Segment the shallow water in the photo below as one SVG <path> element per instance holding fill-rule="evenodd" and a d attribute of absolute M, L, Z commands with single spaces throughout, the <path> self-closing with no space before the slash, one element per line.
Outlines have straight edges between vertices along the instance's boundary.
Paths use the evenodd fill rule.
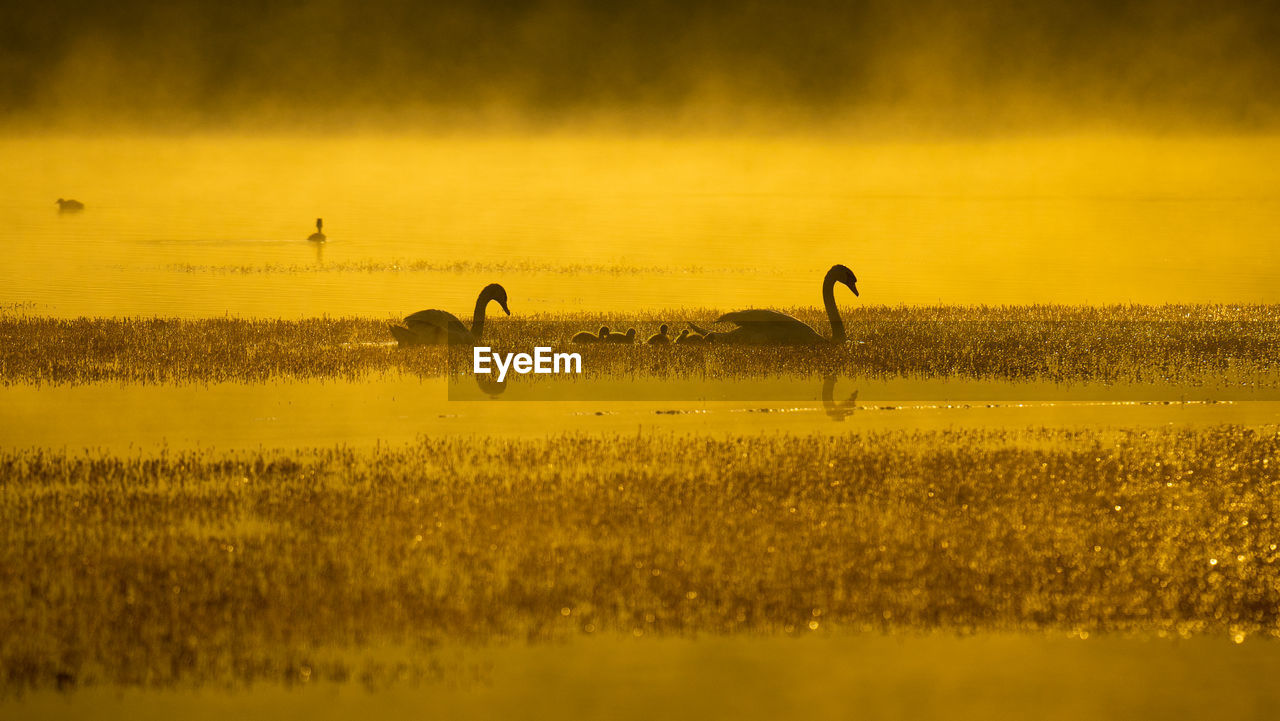
<path fill-rule="evenodd" d="M 820 276 L 831 263 L 845 262 L 859 274 L 862 298 L 842 295 L 841 304 L 955 303 L 1278 302 L 1280 285 L 1273 283 L 1280 253 L 1280 142 L 1273 139 L 1162 139 L 1082 138 L 920 143 L 872 143 L 846 139 L 594 137 L 12 138 L 0 140 L 0 155 L 15 172 L 0 174 L 0 304 L 58 316 L 398 316 L 426 306 L 467 314 L 479 285 L 496 280 L 507 285 L 516 314 L 584 308 L 624 311 L 655 308 L 818 305 Z M 75 196 L 88 205 L 82 213 L 58 214 L 53 200 Z M 326 245 L 306 242 L 317 216 L 325 218 Z"/>
<path fill-rule="evenodd" d="M 785 401 L 613 401 L 605 400 L 508 402 L 504 400 L 449 401 L 443 379 L 389 378 L 377 381 L 351 382 L 338 381 L 162 386 L 103 384 L 50 387 L 19 385 L 0 388 L 0 426 L 6 430 L 0 444 L 13 447 L 137 449 L 178 448 L 237 448 L 391 444 L 442 434 L 540 437 L 550 433 L 837 433 L 878 429 L 1015 428 L 1048 426 L 1106 428 L 1167 425 L 1205 426 L 1228 423 L 1256 426 L 1280 424 L 1280 401 L 1176 402 L 1129 400 L 1028 399 L 1011 391 L 1012 384 L 976 384 L 972 390 L 990 393 L 988 397 L 948 401 L 929 394 L 846 380 L 837 385 L 831 403 L 824 403 L 815 385 L 808 397 Z"/>
<path fill-rule="evenodd" d="M 1268 718 L 1280 699 L 1271 680 L 1279 669 L 1273 641 L 1248 641 L 1238 646 L 1223 638 L 1179 640 L 1108 637 L 1079 640 L 1032 635 L 993 634 L 976 637 L 868 634 L 835 636 L 815 635 L 809 638 L 585 639 L 561 645 L 495 647 L 440 656 L 450 663 L 439 680 L 367 690 L 359 684 L 301 683 L 291 688 L 260 686 L 250 689 L 148 690 L 88 689 L 66 694 L 46 690 L 0 704 L 0 712 L 11 709 L 32 720 L 79 717 L 146 719 L 296 718 L 311 721 L 334 718 L 521 718 L 702 719 L 723 716 L 748 719 L 946 718 L 1135 719 Z M 401 659 L 387 652 L 388 664 Z"/>

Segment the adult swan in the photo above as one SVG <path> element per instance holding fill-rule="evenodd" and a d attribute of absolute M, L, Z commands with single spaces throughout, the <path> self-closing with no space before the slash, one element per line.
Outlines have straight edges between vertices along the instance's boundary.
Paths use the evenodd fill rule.
<path fill-rule="evenodd" d="M 404 318 L 405 326 L 390 326 L 391 332 L 401 347 L 415 345 L 455 343 L 464 344 L 474 344 L 481 341 L 485 319 L 486 307 L 491 302 L 497 302 L 505 313 L 510 314 L 507 304 L 507 293 L 500 284 L 490 284 L 481 291 L 476 301 L 471 328 L 468 330 L 456 316 L 446 311 L 435 309 L 422 310 Z"/>
<path fill-rule="evenodd" d="M 843 283 L 857 296 L 856 276 L 847 266 L 836 264 L 826 273 L 822 287 L 822 296 L 831 327 L 831 339 L 823 337 L 813 328 L 792 316 L 771 310 L 757 309 L 742 310 L 725 314 L 716 319 L 716 323 L 729 322 L 739 326 L 733 330 L 725 332 L 707 332 L 690 323 L 699 332 L 707 336 L 707 340 L 716 343 L 773 344 L 807 344 L 831 342 L 840 344 L 846 340 L 846 333 L 834 296 L 835 283 Z"/>

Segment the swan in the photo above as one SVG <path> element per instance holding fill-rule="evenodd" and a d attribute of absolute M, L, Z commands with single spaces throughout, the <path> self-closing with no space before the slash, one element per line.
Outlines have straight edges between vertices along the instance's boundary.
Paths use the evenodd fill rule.
<path fill-rule="evenodd" d="M 668 336 L 668 325 L 662 323 L 658 333 L 653 335 L 648 338 L 647 343 L 653 345 L 663 345 L 668 344 L 672 341 Z"/>
<path fill-rule="evenodd" d="M 629 328 L 626 333 L 614 332 L 609 333 L 607 338 L 601 339 L 605 342 L 624 344 L 629 344 L 634 342 L 636 334 L 635 328 Z"/>
<path fill-rule="evenodd" d="M 73 212 L 83 210 L 85 206 L 82 202 L 72 199 L 66 199 L 58 198 L 55 202 L 59 207 L 59 212 Z"/>
<path fill-rule="evenodd" d="M 577 343 L 588 343 L 603 342 L 609 337 L 610 333 L 608 326 L 602 326 L 597 334 L 586 331 L 581 331 L 573 336 L 572 342 Z"/>
<path fill-rule="evenodd" d="M 706 338 L 702 335 L 696 333 L 692 333 L 687 329 L 683 329 L 674 342 L 680 344 L 700 344 L 706 342 Z"/>
<path fill-rule="evenodd" d="M 322 231 L 322 225 L 323 223 L 322 218 L 317 218 L 316 225 L 317 232 L 312 234 L 308 237 L 308 241 L 325 242 L 326 238 Z"/>
<path fill-rule="evenodd" d="M 730 331 L 708 333 L 690 322 L 691 328 L 705 335 L 708 341 L 753 344 L 808 344 L 829 342 L 842 344 L 846 339 L 846 332 L 834 296 L 835 283 L 843 283 L 858 297 L 857 279 L 851 270 L 844 265 L 836 264 L 824 276 L 822 291 L 825 308 L 830 322 L 832 334 L 829 340 L 818 333 L 815 329 L 793 317 L 776 311 L 760 309 L 751 309 L 727 313 L 716 319 L 717 323 L 726 322 L 735 323 L 738 327 Z"/>
<path fill-rule="evenodd" d="M 456 316 L 446 311 L 435 309 L 422 310 L 404 318 L 405 327 L 391 325 L 390 331 L 402 347 L 413 345 L 455 343 L 471 345 L 481 341 L 484 326 L 486 307 L 491 302 L 497 302 L 506 314 L 510 315 L 507 293 L 501 285 L 494 283 L 483 288 L 476 301 L 471 328 L 468 330 Z"/>

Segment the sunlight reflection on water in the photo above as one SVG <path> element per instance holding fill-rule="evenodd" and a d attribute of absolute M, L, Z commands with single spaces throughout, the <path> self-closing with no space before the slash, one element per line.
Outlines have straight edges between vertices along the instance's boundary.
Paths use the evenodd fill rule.
<path fill-rule="evenodd" d="M 654 308 L 817 305 L 820 275 L 835 261 L 854 267 L 865 293 L 857 304 L 937 303 L 1280 302 L 1274 271 L 1280 258 L 1280 144 L 1269 139 L 1203 140 L 1081 139 L 920 144 L 873 144 L 815 139 L 475 138 L 194 138 L 136 139 L 12 139 L 0 141 L 0 154 L 29 172 L 0 177 L 0 220 L 7 262 L 0 264 L 0 304 L 35 303 L 40 314 L 178 316 L 399 316 L 426 306 L 465 312 L 478 286 L 497 280 L 509 287 L 515 312 L 550 312 L 587 307 L 620 312 Z M 52 202 L 74 196 L 88 204 L 83 213 L 59 214 Z M 305 241 L 319 215 L 331 242 L 322 246 Z"/>
<path fill-rule="evenodd" d="M 636 401 L 602 400 L 506 402 L 502 401 L 450 402 L 443 379 L 390 378 L 379 381 L 282 382 L 262 384 L 226 383 L 181 386 L 99 384 L 47 387 L 17 385 L 0 388 L 0 428 L 6 429 L 2 445 L 105 448 L 285 447 L 408 442 L 422 436 L 478 434 L 538 438 L 549 433 L 695 432 L 700 433 L 835 433 L 897 429 L 983 428 L 1090 425 L 1096 428 L 1178 424 L 1201 426 L 1217 424 L 1272 425 L 1280 423 L 1280 402 L 1186 403 L 1092 400 L 1027 400 L 1000 396 L 1000 384 L 975 384 L 974 394 L 985 388 L 992 397 L 982 401 L 904 400 L 911 392 L 843 378 L 828 404 L 821 397 L 821 384 L 813 384 L 809 399 L 778 401 Z"/>

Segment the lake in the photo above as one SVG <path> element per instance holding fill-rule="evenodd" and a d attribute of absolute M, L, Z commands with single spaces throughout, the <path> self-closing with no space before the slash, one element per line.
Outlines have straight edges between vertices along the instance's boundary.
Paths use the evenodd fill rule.
<path fill-rule="evenodd" d="M 855 270 L 862 296 L 837 291 L 840 306 L 1280 304 L 1280 138 L 1074 137 L 907 142 L 825 137 L 169 135 L 0 139 L 0 312 L 17 328 L 34 317 L 367 318 L 316 323 L 48 323 L 0 353 L 0 445 L 14 477 L 1 484 L 6 567 L 18 569 L 3 619 L 28 631 L 4 652 L 12 675 L 0 708 L 27 717 L 344 717 L 371 711 L 394 716 L 491 714 L 640 718 L 732 708 L 745 717 L 845 718 L 853 708 L 880 715 L 1078 718 L 1263 717 L 1275 668 L 1273 446 L 1280 415 L 1270 309 L 1131 309 L 1138 332 L 1050 320 L 1023 334 L 974 317 L 974 333 L 931 334 L 928 318 L 868 349 L 952 339 L 878 374 L 863 367 L 876 353 L 851 354 L 838 375 L 818 367 L 832 349 L 786 350 L 767 373 L 715 357 L 707 377 L 660 374 L 662 353 L 687 360 L 701 348 L 618 348 L 616 374 L 582 384 L 514 381 L 505 393 L 431 374 L 432 353 L 394 348 L 382 322 L 431 306 L 468 318 L 478 289 L 494 281 L 507 287 L 514 320 L 491 325 L 498 339 L 521 319 L 579 325 L 632 317 L 646 334 L 656 325 L 746 306 L 817 308 L 822 274 L 836 262 Z M 311 678 L 313 657 L 338 669 L 370 662 L 382 675 Z M 971 361 L 985 353 L 1009 361 L 929 374 L 931 358 Z M 269 448 L 265 483 L 235 464 Z M 760 616 L 745 631 L 721 624 L 739 605 Z M 83 212 L 58 213 L 55 198 L 83 200 Z M 307 241 L 320 217 L 329 242 Z M 1023 341 L 1052 339 L 1049 355 Z"/>
<path fill-rule="evenodd" d="M 832 263 L 844 262 L 858 274 L 862 298 L 840 294 L 840 304 L 1255 303 L 1280 301 L 1274 270 L 1280 260 L 1280 141 L 1268 138 L 1053 138 L 912 143 L 805 137 L 725 138 L 626 136 L 260 137 L 206 136 L 157 137 L 29 137 L 0 140 L 7 169 L 0 179 L 0 306 L 55 316 L 401 316 L 424 307 L 441 307 L 465 316 L 483 283 L 503 282 L 516 315 L 586 309 L 621 312 L 683 307 L 818 306 L 820 277 Z M 54 199 L 79 198 L 87 210 L 59 214 Z M 327 244 L 307 243 L 316 217 L 324 217 Z"/>

